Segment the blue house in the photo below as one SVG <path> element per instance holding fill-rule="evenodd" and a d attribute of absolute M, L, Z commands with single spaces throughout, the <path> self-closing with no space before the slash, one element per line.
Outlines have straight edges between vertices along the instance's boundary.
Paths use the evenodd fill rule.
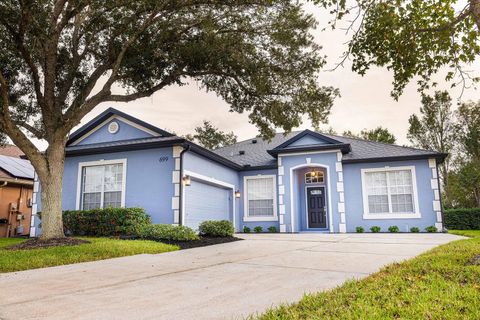
<path fill-rule="evenodd" d="M 201 221 L 226 219 L 232 221 L 238 232 L 245 227 L 262 226 L 264 230 L 273 225 L 281 232 L 353 232 L 360 226 L 368 231 L 371 226 L 380 226 L 384 232 L 390 226 L 397 225 L 402 232 L 408 232 L 412 226 L 422 229 L 433 225 L 442 231 L 442 213 L 437 165 L 443 161 L 446 154 L 315 132 L 308 130 L 276 135 L 271 141 L 255 138 L 215 150 L 208 150 L 193 143 L 114 109 L 108 109 L 72 134 L 67 144 L 63 188 L 63 210 L 114 207 L 142 207 L 150 214 L 154 223 L 181 224 L 196 229 Z M 32 225 L 31 235 L 36 236 L 40 233 L 37 219 Z M 42 210 L 38 195 L 33 212 Z M 34 190 L 39 191 L 38 182 Z"/>

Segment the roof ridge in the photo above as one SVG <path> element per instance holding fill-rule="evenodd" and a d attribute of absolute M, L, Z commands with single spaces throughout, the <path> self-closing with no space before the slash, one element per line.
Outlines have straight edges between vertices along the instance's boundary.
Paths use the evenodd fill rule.
<path fill-rule="evenodd" d="M 212 151 L 216 151 L 229 147 L 252 140 L 257 138 L 264 139 L 262 136 L 256 136 L 251 138 L 250 138 L 235 142 L 235 143 L 221 147 L 211 150 Z M 299 133 L 304 131 L 303 130 L 293 131 L 293 130 L 291 131 L 285 134 L 296 133 L 295 132 Z M 286 133 L 284 132 L 277 132 L 276 131 L 275 136 L 282 134 L 284 134 Z"/>
<path fill-rule="evenodd" d="M 414 150 L 419 151 L 424 151 L 440 153 L 442 153 L 434 150 L 433 150 L 418 148 L 413 147 L 409 146 L 401 146 L 396 144 L 392 144 L 383 142 L 365 139 L 357 137 L 343 136 L 343 135 L 324 133 L 326 135 L 335 136 L 333 137 L 338 137 L 355 140 L 379 144 L 389 146 Z"/>

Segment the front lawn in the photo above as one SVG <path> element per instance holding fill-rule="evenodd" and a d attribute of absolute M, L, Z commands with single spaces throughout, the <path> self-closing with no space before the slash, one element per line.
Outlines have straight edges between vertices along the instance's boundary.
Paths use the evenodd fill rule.
<path fill-rule="evenodd" d="M 428 252 L 406 262 L 393 264 L 374 274 L 362 280 L 351 281 L 330 291 L 307 295 L 298 303 L 274 308 L 255 318 L 262 319 L 480 319 L 480 231 L 454 231 L 451 233 L 474 237 L 470 239 L 456 241 L 433 249 Z"/>
<path fill-rule="evenodd" d="M 0 238 L 0 273 L 47 267 L 61 265 L 119 257 L 147 253 L 152 254 L 178 250 L 177 246 L 152 241 L 142 240 L 121 240 L 106 238 L 87 238 L 81 238 L 89 241 L 90 243 L 73 246 L 52 247 L 50 248 L 25 250 L 8 250 L 4 248 L 25 241 L 25 239 L 5 238 Z"/>

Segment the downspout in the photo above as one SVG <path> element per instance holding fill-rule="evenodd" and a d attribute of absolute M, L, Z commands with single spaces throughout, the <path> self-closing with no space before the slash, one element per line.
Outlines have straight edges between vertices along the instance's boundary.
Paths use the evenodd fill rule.
<path fill-rule="evenodd" d="M 184 188 L 183 179 L 183 156 L 185 152 L 189 151 L 191 145 L 185 144 L 183 149 L 180 153 L 180 176 L 179 195 L 179 225 L 183 225 L 183 218 L 182 220 L 183 212 L 183 186 Z"/>

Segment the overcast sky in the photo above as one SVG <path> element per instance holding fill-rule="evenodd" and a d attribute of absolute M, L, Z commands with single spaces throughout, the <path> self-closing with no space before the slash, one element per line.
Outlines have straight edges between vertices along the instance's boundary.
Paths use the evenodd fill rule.
<path fill-rule="evenodd" d="M 365 128 L 373 128 L 379 126 L 387 127 L 397 138 L 397 144 L 407 144 L 406 134 L 408 126 L 408 117 L 413 113 L 418 113 L 420 106 L 420 96 L 416 90 L 415 83 L 411 83 L 397 103 L 390 95 L 392 78 L 392 73 L 384 69 L 372 69 L 363 77 L 353 73 L 347 65 L 332 72 L 327 70 L 332 68 L 340 59 L 340 55 L 345 50 L 344 43 L 349 39 L 342 30 L 332 31 L 321 31 L 330 17 L 322 10 L 313 6 L 308 6 L 306 10 L 313 13 L 320 23 L 319 29 L 312 31 L 316 39 L 323 47 L 323 53 L 328 56 L 328 63 L 318 80 L 320 84 L 333 86 L 340 89 L 341 95 L 335 102 L 326 129 L 330 126 L 340 133 L 346 130 L 357 132 Z M 213 93 L 207 93 L 200 90 L 196 83 L 181 87 L 175 86 L 166 88 L 150 97 L 128 103 L 111 103 L 100 105 L 82 120 L 83 124 L 109 107 L 114 107 L 159 127 L 174 131 L 180 135 L 188 134 L 205 119 L 209 120 L 223 131 L 233 131 L 241 140 L 251 138 L 258 133 L 257 129 L 248 122 L 248 118 L 246 114 L 231 113 L 227 104 Z M 464 92 L 462 100 L 480 100 L 480 94 L 478 90 L 471 89 Z M 448 89 L 454 99 L 460 97 L 460 90 L 449 89 L 449 85 L 444 84 L 442 89 Z M 475 70 L 480 74 L 480 62 L 469 68 Z M 306 120 L 300 129 L 311 128 L 310 123 Z"/>

